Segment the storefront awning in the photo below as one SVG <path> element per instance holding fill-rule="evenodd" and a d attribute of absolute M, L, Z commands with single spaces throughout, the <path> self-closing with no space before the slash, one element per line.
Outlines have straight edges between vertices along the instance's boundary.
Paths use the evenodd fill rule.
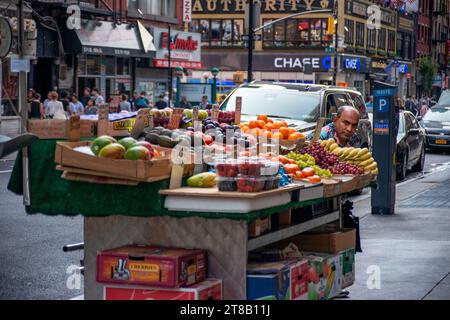
<path fill-rule="evenodd" d="M 81 24 L 81 28 L 72 30 L 64 26 L 63 31 L 63 41 L 64 49 L 66 53 L 74 54 L 78 53 L 85 54 L 108 55 L 134 57 L 152 58 L 155 54 L 156 50 L 153 44 L 151 35 L 138 25 L 122 24 L 115 24 L 114 22 L 90 20 L 82 20 Z"/>

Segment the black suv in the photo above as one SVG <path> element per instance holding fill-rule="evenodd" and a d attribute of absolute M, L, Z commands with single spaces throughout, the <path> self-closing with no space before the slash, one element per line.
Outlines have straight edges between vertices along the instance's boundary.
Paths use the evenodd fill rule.
<path fill-rule="evenodd" d="M 361 117 L 357 132 L 358 135 L 361 139 L 362 147 L 371 147 L 371 126 L 363 98 L 360 92 L 352 88 L 321 85 L 255 81 L 249 84 L 242 85 L 230 93 L 220 106 L 221 110 L 235 110 L 235 105 L 236 97 L 242 97 L 242 121 L 247 121 L 254 118 L 260 114 L 265 114 L 276 120 L 283 120 L 287 121 L 290 127 L 294 127 L 298 131 L 303 132 L 307 135 L 314 131 L 319 117 L 326 117 L 327 123 L 331 122 L 332 114 L 336 112 L 339 107 L 345 105 L 349 105 L 354 107 L 360 111 Z"/>

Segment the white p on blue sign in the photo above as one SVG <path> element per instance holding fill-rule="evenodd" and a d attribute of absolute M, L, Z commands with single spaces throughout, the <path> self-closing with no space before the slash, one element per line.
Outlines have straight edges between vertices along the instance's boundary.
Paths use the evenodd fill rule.
<path fill-rule="evenodd" d="M 376 99 L 375 107 L 378 112 L 388 112 L 390 108 L 390 98 L 386 97 L 380 97 Z"/>

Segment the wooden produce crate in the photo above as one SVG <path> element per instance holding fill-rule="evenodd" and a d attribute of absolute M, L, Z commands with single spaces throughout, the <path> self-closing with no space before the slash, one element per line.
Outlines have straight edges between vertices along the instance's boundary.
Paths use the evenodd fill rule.
<path fill-rule="evenodd" d="M 36 135 L 41 139 L 63 139 L 69 137 L 69 120 L 59 119 L 29 119 L 28 124 L 27 131 Z M 95 137 L 97 122 L 92 120 L 80 120 L 80 138 L 88 138 Z"/>
<path fill-rule="evenodd" d="M 259 218 L 251 222 L 248 226 L 248 237 L 251 238 L 260 236 L 262 234 L 271 230 L 271 219 L 270 217 L 266 217 L 264 218 Z"/>
<path fill-rule="evenodd" d="M 366 187 L 369 185 L 373 178 L 373 175 L 370 173 L 372 172 L 366 172 L 362 175 L 358 175 L 357 178 L 357 188 L 355 189 L 361 189 Z"/>
<path fill-rule="evenodd" d="M 115 159 L 101 158 L 93 155 L 87 154 L 74 150 L 74 148 L 91 145 L 92 141 L 66 142 L 58 141 L 55 150 L 55 162 L 64 166 L 89 170 L 93 172 L 110 173 L 112 177 L 118 177 L 129 178 L 140 181 L 147 181 L 150 177 L 154 181 L 159 176 L 161 181 L 170 175 L 172 166 L 171 157 L 171 149 L 163 148 L 164 147 L 154 146 L 160 153 L 161 157 L 155 158 L 149 161 L 143 160 L 135 160 Z"/>
<path fill-rule="evenodd" d="M 358 189 L 358 179 L 356 176 L 352 175 L 336 175 L 338 176 L 333 176 L 333 179 L 339 179 L 341 182 L 341 189 L 340 193 L 347 193 L 354 190 Z"/>

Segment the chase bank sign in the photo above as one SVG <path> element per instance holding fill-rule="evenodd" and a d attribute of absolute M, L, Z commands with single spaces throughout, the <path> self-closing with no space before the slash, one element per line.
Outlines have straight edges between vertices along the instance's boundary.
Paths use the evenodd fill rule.
<path fill-rule="evenodd" d="M 273 61 L 273 65 L 275 69 L 295 69 L 299 71 L 303 70 L 305 66 L 309 65 L 313 72 L 323 71 L 327 71 L 332 68 L 331 62 L 332 60 L 330 56 L 316 57 L 312 56 L 294 57 L 288 57 L 284 56 L 282 57 L 274 57 Z"/>
<path fill-rule="evenodd" d="M 361 66 L 361 62 L 359 58 L 344 58 L 343 61 L 344 68 L 347 69 L 358 71 L 360 70 Z"/>

